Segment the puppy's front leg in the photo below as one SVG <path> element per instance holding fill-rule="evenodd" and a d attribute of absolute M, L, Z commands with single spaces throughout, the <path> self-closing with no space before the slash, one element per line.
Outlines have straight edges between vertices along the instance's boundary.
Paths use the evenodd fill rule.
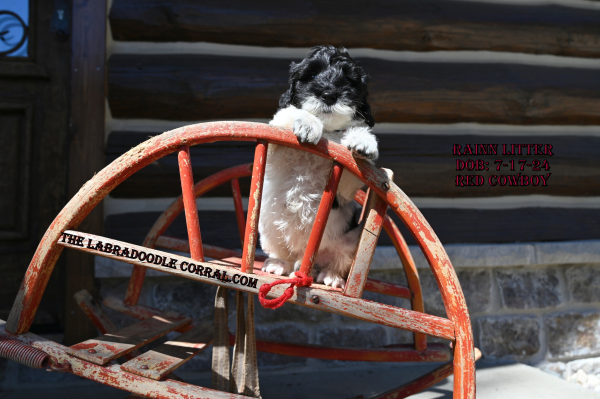
<path fill-rule="evenodd" d="M 290 105 L 288 107 L 281 109 L 277 112 L 269 123 L 274 126 L 284 127 L 292 129 L 300 142 L 305 143 L 317 144 L 321 138 L 323 128 L 323 124 L 320 119 L 306 111 Z"/>
<path fill-rule="evenodd" d="M 354 156 L 357 158 L 367 159 L 373 161 L 378 158 L 378 145 L 376 137 L 371 132 L 369 127 L 352 127 L 347 129 L 340 143 L 352 151 Z"/>

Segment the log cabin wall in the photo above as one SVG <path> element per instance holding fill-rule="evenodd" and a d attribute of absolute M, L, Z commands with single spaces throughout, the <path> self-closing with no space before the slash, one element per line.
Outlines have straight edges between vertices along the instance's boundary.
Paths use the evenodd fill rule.
<path fill-rule="evenodd" d="M 552 4 L 440 0 L 424 2 L 346 1 L 343 6 L 324 0 L 304 4 L 290 1 L 113 0 L 109 12 L 106 158 L 108 163 L 149 137 L 189 123 L 216 120 L 245 120 L 267 122 L 277 109 L 278 97 L 286 90 L 289 62 L 302 59 L 310 46 L 326 43 L 346 47 L 371 76 L 369 88 L 381 155 L 377 165 L 394 170 L 396 183 L 416 202 L 454 259 L 472 314 L 477 344 L 488 358 L 509 358 L 555 365 L 574 356 L 599 356 L 600 344 L 581 340 L 572 348 L 560 338 L 574 333 L 560 321 L 572 313 L 580 322 L 600 318 L 599 295 L 578 295 L 586 281 L 599 281 L 600 263 L 600 2 L 562 0 Z M 139 244 L 157 216 L 180 192 L 176 157 L 171 155 L 147 167 L 122 184 L 105 201 L 105 228 L 107 236 Z M 302 308 L 276 312 L 259 310 L 259 336 L 283 336 L 302 342 L 382 346 L 408 337 L 388 329 L 347 322 L 338 316 L 315 314 Z M 240 246 L 228 187 L 199 200 L 201 224 L 206 243 L 235 248 Z M 191 149 L 196 181 L 223 168 L 252 161 L 253 145 L 246 143 L 216 143 Z M 151 281 L 143 299 L 150 305 L 165 307 L 171 302 L 198 317 L 210 317 L 211 309 L 192 309 L 170 291 L 199 296 L 212 303 L 210 289 L 159 277 Z M 122 267 L 99 260 L 95 268 L 105 294 L 124 291 Z M 549 175 L 547 186 L 489 186 L 490 175 L 517 175 Z M 374 273 L 383 278 L 401 281 L 394 262 L 385 257 L 390 241 L 382 237 Z M 552 155 L 501 155 L 502 144 L 552 144 Z M 498 155 L 454 155 L 453 145 L 499 144 Z M 423 269 L 424 290 L 431 290 L 425 308 L 443 314 L 432 277 Z M 456 171 L 457 159 L 489 161 L 489 171 Z M 456 175 L 481 174 L 486 184 L 476 187 L 457 187 Z M 549 169 L 519 171 L 518 159 L 548 161 Z M 186 235 L 183 218 L 172 225 L 170 235 Z M 352 342 L 342 327 L 370 333 Z M 497 173 L 495 159 L 517 163 L 515 172 L 504 166 Z M 525 349 L 510 344 L 516 334 L 524 339 Z M 278 358 L 278 364 L 304 362 Z M 248 181 L 242 183 L 242 191 L 248 193 Z M 596 334 L 597 326 L 583 334 Z M 501 331 L 502 337 L 488 336 Z"/>

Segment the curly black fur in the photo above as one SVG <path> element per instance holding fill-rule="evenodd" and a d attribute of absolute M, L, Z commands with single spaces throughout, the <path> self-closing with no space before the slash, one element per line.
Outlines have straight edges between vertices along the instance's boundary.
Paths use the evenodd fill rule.
<path fill-rule="evenodd" d="M 367 85 L 368 76 L 364 71 L 350 56 L 346 48 L 336 48 L 330 45 L 320 45 L 312 48 L 304 59 L 298 63 L 292 62 L 290 68 L 289 88 L 280 98 L 279 105 L 282 109 L 292 104 L 298 108 L 302 108 L 302 103 L 309 97 L 319 98 L 324 104 L 325 108 L 339 102 L 355 108 L 354 120 L 363 120 L 369 127 L 373 127 L 375 122 L 371 113 L 371 109 L 367 101 L 368 94 Z"/>

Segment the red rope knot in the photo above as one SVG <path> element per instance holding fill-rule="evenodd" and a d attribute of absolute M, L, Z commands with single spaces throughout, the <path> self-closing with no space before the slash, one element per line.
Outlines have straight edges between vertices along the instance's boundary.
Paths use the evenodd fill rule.
<path fill-rule="evenodd" d="M 264 308 L 275 309 L 280 307 L 294 295 L 294 286 L 302 287 L 305 286 L 307 287 L 311 285 L 313 281 L 312 277 L 307 276 L 302 272 L 298 271 L 294 273 L 295 277 L 287 279 L 281 279 L 269 284 L 263 284 L 259 290 L 259 301 Z M 270 300 L 265 297 L 267 295 L 273 286 L 281 284 L 286 284 L 290 282 L 290 285 L 280 297 Z"/>

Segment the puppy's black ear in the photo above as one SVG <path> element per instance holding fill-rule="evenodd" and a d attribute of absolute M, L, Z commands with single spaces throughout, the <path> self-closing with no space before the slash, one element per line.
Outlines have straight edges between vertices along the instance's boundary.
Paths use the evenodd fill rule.
<path fill-rule="evenodd" d="M 367 101 L 368 94 L 367 83 L 369 77 L 362 68 L 357 68 L 360 75 L 361 84 L 362 88 L 363 96 L 361 103 L 357 110 L 357 116 L 364 118 L 365 122 L 369 127 L 373 127 L 375 123 L 374 119 L 371 112 L 371 109 Z"/>
<path fill-rule="evenodd" d="M 290 72 L 289 82 L 290 86 L 286 92 L 281 95 L 279 102 L 279 108 L 285 108 L 291 105 L 295 105 L 296 100 L 295 95 L 295 83 L 299 75 L 300 69 L 300 64 L 293 62 L 290 65 Z"/>
<path fill-rule="evenodd" d="M 361 105 L 358 107 L 357 112 L 357 116 L 360 118 L 364 118 L 365 123 L 370 127 L 373 127 L 375 123 L 374 119 L 371 113 L 371 109 L 368 103 L 367 102 L 367 98 L 366 94 L 363 98 Z"/>
<path fill-rule="evenodd" d="M 282 94 L 282 95 L 279 100 L 279 107 L 282 108 L 286 108 L 291 105 L 292 105 L 294 98 L 294 94 L 293 83 L 292 83 L 286 92 Z"/>

